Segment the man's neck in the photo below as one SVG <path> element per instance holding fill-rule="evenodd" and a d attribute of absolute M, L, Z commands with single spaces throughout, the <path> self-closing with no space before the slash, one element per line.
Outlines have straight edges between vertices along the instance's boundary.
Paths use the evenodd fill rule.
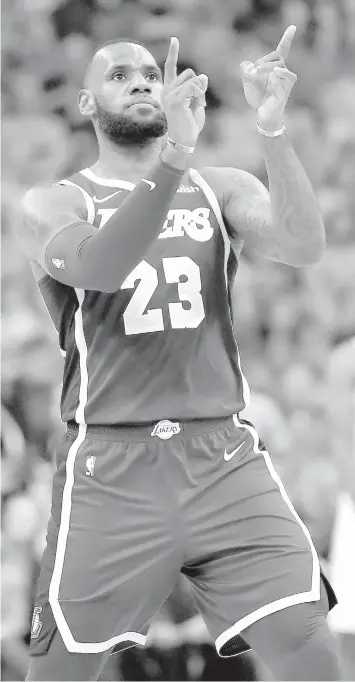
<path fill-rule="evenodd" d="M 120 179 L 135 183 L 142 177 L 144 177 L 147 171 L 154 166 L 158 159 L 160 153 L 165 141 L 165 138 L 154 139 L 148 146 L 140 148 L 136 146 L 126 147 L 115 145 L 107 141 L 99 141 L 100 153 L 98 159 L 91 169 L 98 177 L 105 179 Z"/>

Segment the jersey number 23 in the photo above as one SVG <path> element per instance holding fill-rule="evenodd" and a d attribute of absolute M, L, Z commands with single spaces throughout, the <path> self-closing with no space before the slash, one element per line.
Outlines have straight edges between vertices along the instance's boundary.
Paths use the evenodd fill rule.
<path fill-rule="evenodd" d="M 189 257 L 162 258 L 165 280 L 167 284 L 176 283 L 179 302 L 168 303 L 171 327 L 174 329 L 197 328 L 204 318 L 205 313 L 201 291 L 201 279 L 199 266 Z M 164 325 L 163 312 L 161 308 L 148 309 L 149 303 L 159 284 L 157 269 L 143 259 L 128 276 L 121 286 L 122 290 L 134 288 L 138 279 L 139 283 L 123 315 L 126 335 L 164 331 Z M 187 302 L 187 307 L 183 307 L 183 302 Z"/>

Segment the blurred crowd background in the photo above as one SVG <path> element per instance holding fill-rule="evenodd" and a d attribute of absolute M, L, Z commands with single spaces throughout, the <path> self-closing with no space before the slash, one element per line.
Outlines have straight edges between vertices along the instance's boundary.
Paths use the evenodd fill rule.
<path fill-rule="evenodd" d="M 339 480 L 331 442 L 331 387 L 328 380 L 329 354 L 337 344 L 355 333 L 355 203 L 354 180 L 355 158 L 355 0 L 4 0 L 2 4 L 2 491 L 2 655 L 3 680 L 22 680 L 26 671 L 33 590 L 44 542 L 50 503 L 53 451 L 63 429 L 58 413 L 62 362 L 53 328 L 41 302 L 27 264 L 11 232 L 24 190 L 36 184 L 53 182 L 95 162 L 96 144 L 91 125 L 80 114 L 76 103 L 84 69 L 97 44 L 121 36 L 143 41 L 163 65 L 171 34 L 180 38 L 180 69 L 190 66 L 209 75 L 207 120 L 193 163 L 198 168 L 205 164 L 242 167 L 267 182 L 254 115 L 244 100 L 238 68 L 243 59 L 253 60 L 274 49 L 288 23 L 298 27 L 287 65 L 300 76 L 289 103 L 286 120 L 288 133 L 316 191 L 326 225 L 328 249 L 321 263 L 309 268 L 288 268 L 243 254 L 234 292 L 235 322 L 243 368 L 254 394 L 249 412 L 272 455 L 298 511 L 309 527 L 317 547 L 326 564 L 329 552 Z M 242 672 L 239 658 L 227 663 L 219 662 L 191 603 L 186 585 L 181 583 L 159 617 L 146 652 L 135 649 L 111 660 L 103 679 L 253 679 L 253 672 Z"/>

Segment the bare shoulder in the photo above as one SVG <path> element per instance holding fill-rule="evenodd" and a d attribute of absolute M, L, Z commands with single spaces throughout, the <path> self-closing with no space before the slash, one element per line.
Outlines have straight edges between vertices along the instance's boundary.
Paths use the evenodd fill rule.
<path fill-rule="evenodd" d="M 18 218 L 15 222 L 14 229 L 17 237 L 26 255 L 32 260 L 38 260 L 38 252 L 43 250 L 43 246 L 61 229 L 79 220 L 86 220 L 86 206 L 85 201 L 79 189 L 75 187 L 62 185 L 40 186 L 29 189 L 23 197 L 21 204 Z"/>
<path fill-rule="evenodd" d="M 269 192 L 263 183 L 255 176 L 247 171 L 232 167 L 206 167 L 201 170 L 202 177 L 208 182 L 215 193 L 220 203 L 221 208 L 226 207 L 230 200 L 239 199 L 252 198 L 269 199 Z"/>
<path fill-rule="evenodd" d="M 58 211 L 76 211 L 77 213 L 81 211 L 84 216 L 85 212 L 85 201 L 81 192 L 77 187 L 64 185 L 53 185 L 51 186 L 39 186 L 31 188 L 25 194 L 22 201 L 21 208 L 22 214 L 26 217 L 30 217 L 34 214 L 39 216 L 43 214 L 45 216 L 48 212 L 57 214 Z"/>
<path fill-rule="evenodd" d="M 238 255 L 242 246 L 247 247 L 249 251 L 269 257 L 272 251 L 272 260 L 278 260 L 278 249 L 272 234 L 272 219 L 270 195 L 268 190 L 259 179 L 247 171 L 231 167 L 206 167 L 201 173 L 214 191 L 218 200 L 230 239 L 233 248 Z"/>

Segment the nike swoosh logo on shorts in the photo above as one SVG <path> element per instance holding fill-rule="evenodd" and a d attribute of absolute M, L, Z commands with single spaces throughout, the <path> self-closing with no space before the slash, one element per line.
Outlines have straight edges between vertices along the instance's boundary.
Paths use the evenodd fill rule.
<path fill-rule="evenodd" d="M 94 203 L 101 203 L 105 202 L 116 195 L 122 191 L 123 190 L 119 190 L 114 193 L 103 198 L 104 199 L 98 199 L 95 194 L 95 196 L 93 196 L 93 199 Z"/>
<path fill-rule="evenodd" d="M 230 453 L 227 453 L 226 449 L 224 452 L 224 460 L 227 461 L 228 461 L 234 457 L 235 455 L 244 444 L 245 442 L 244 440 L 237 448 Z"/>
<path fill-rule="evenodd" d="M 142 178 L 142 181 L 150 185 L 150 187 L 149 191 L 152 191 L 155 187 L 156 185 L 157 184 L 152 181 L 150 181 L 146 179 Z"/>

